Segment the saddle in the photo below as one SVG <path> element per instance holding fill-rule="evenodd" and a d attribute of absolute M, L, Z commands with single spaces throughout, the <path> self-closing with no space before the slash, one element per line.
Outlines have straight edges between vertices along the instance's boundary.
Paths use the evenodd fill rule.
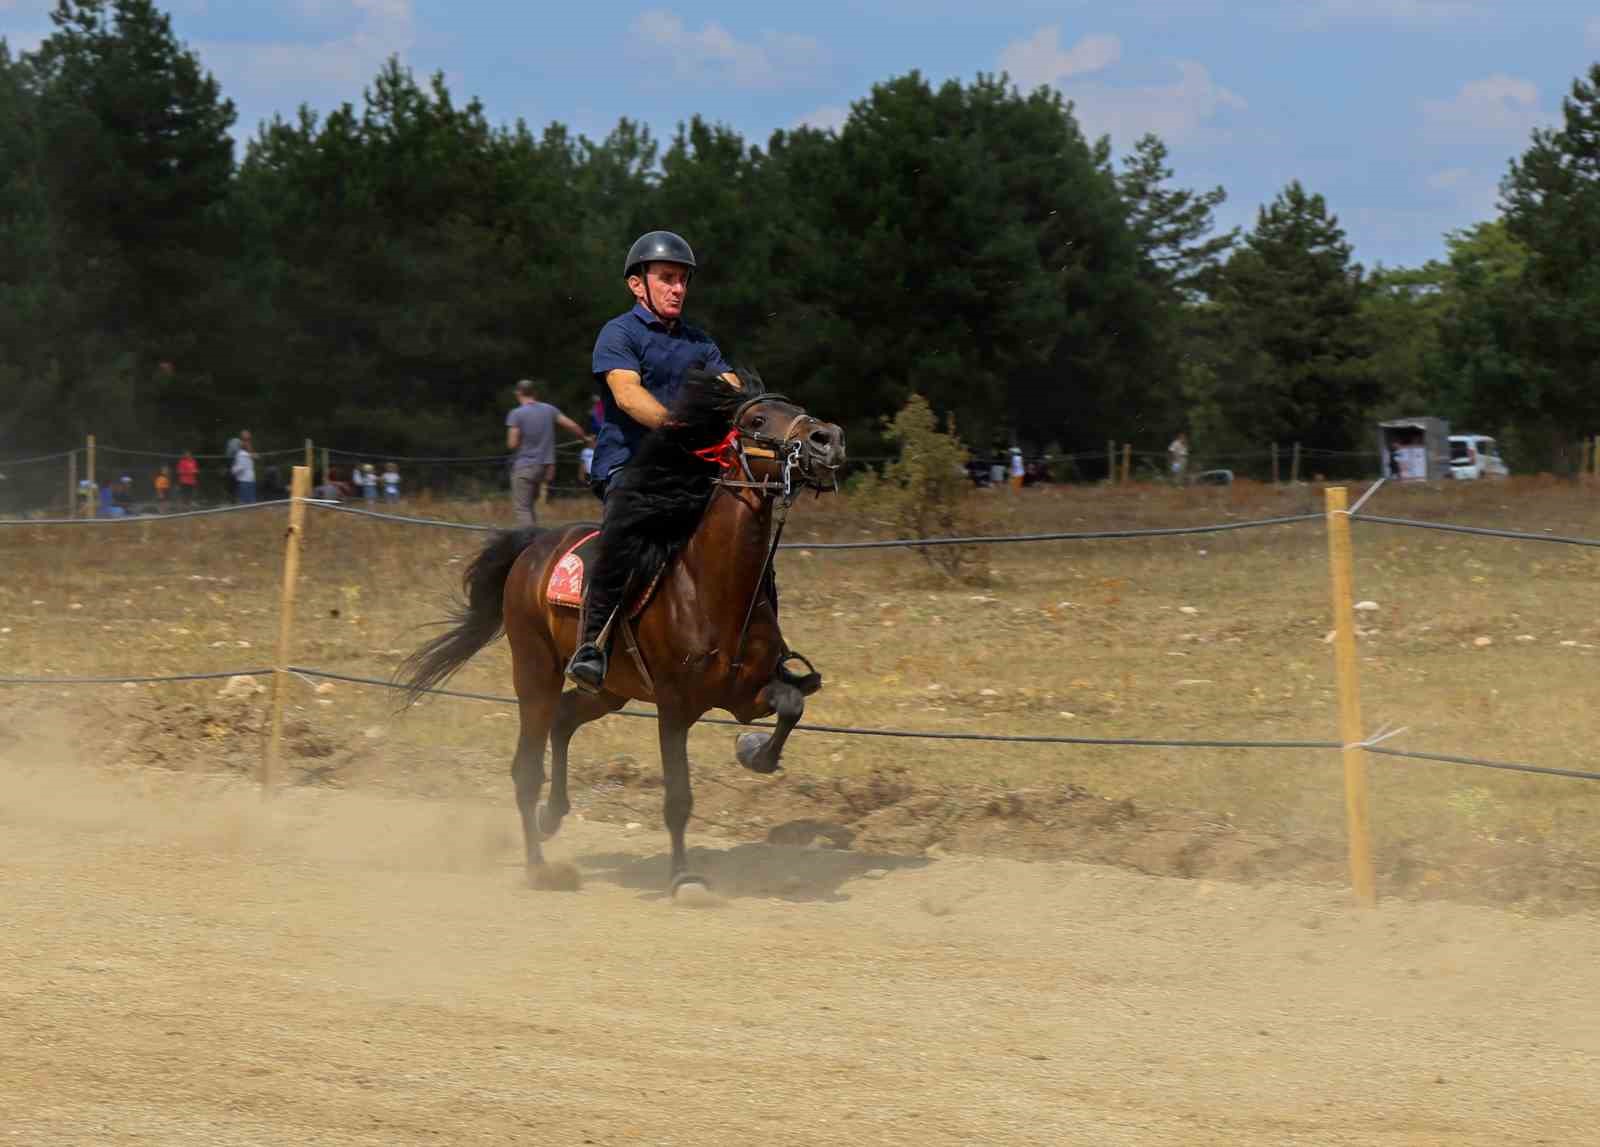
<path fill-rule="evenodd" d="M 598 549 L 599 530 L 595 530 L 581 537 L 568 548 L 553 566 L 546 587 L 546 599 L 553 605 L 577 609 L 582 609 L 584 598 L 586 561 L 592 561 Z M 636 619 L 647 606 L 660 582 L 663 571 L 659 572 L 628 604 L 625 616 L 629 620 Z"/>

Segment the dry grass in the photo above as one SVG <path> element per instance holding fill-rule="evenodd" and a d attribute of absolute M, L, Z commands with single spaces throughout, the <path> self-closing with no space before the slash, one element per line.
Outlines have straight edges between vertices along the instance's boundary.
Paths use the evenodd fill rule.
<path fill-rule="evenodd" d="M 781 564 L 787 634 L 825 670 L 829 685 L 807 712 L 811 723 L 1084 735 L 1331 740 L 1335 727 L 1326 552 L 1322 525 L 1313 522 L 1219 535 L 991 547 L 983 585 L 949 584 L 908 551 L 786 552 Z M 1356 594 L 1381 608 L 1359 616 L 1366 726 L 1406 725 L 1402 746 L 1591 769 L 1600 723 L 1586 706 L 1600 634 L 1595 551 L 1371 526 L 1356 528 Z M 0 532 L 0 656 L 9 674 L 173 673 L 269 663 L 276 625 L 283 510 L 213 519 L 66 529 L 12 527 Z M 1205 751 L 886 741 L 810 733 L 792 744 L 788 765 L 809 775 L 861 774 L 892 760 L 933 781 L 980 780 L 1015 787 L 1079 784 L 1108 797 L 1208 809 L 1244 826 L 1299 837 L 1337 837 L 1342 813 L 1338 758 L 1333 752 Z M 315 512 L 310 524 L 293 657 L 299 664 L 383 677 L 423 636 L 482 537 Z M 1600 841 L 1600 784 L 1379 759 L 1373 767 L 1377 846 L 1425 839 L 1446 850 L 1500 839 L 1591 851 Z M 339 685 L 329 696 L 298 695 L 298 707 L 351 738 L 382 738 L 387 766 L 411 788 L 503 795 L 516 718 L 509 709 L 438 699 L 397 720 L 379 693 Z M 1229 490 L 1079 489 L 982 494 L 979 515 L 993 532 L 1189 524 L 1316 511 L 1321 491 L 1240 485 Z M 1600 492 L 1534 479 L 1491 485 L 1385 489 L 1372 508 L 1383 514 L 1600 536 Z M 882 535 L 842 498 L 799 507 L 787 537 L 804 542 Z M 586 730 L 574 745 L 580 759 L 625 752 L 653 761 L 653 728 L 645 721 L 613 720 Z M 498 644 L 457 677 L 460 688 L 509 693 L 508 657 Z M 694 742 L 700 758 L 730 754 L 730 730 L 701 728 Z M 481 521 L 499 507 L 412 507 Z M 163 688 L 162 696 L 212 697 L 216 684 Z M 593 502 L 556 503 L 552 517 L 592 514 Z M 54 702 L 57 690 L 28 691 L 28 706 Z"/>

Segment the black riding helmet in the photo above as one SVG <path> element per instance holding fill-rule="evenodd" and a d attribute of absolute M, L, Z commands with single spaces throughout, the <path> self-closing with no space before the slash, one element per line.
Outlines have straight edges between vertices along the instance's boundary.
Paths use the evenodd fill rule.
<path fill-rule="evenodd" d="M 659 230 L 644 234 L 634 241 L 627 255 L 624 274 L 625 279 L 639 272 L 643 265 L 652 262 L 669 262 L 685 265 L 692 270 L 696 268 L 696 261 L 692 249 L 682 237 L 671 231 Z"/>

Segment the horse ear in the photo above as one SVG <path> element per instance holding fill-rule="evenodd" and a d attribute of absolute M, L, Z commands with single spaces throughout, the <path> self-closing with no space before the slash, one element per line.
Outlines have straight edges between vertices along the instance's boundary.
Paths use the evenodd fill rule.
<path fill-rule="evenodd" d="M 762 396 L 766 393 L 766 388 L 760 375 L 753 367 L 741 366 L 735 366 L 733 373 L 741 380 L 741 388 L 745 397 L 750 398 Z"/>

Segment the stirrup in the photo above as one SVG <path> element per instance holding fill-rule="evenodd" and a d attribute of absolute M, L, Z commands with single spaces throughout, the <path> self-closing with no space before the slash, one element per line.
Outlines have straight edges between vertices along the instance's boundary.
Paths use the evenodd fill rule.
<path fill-rule="evenodd" d="M 596 643 L 584 643 L 576 649 L 565 670 L 565 678 L 584 693 L 597 694 L 602 691 L 608 670 L 608 659 L 606 654 Z"/>
<path fill-rule="evenodd" d="M 780 657 L 775 672 L 776 679 L 780 682 L 798 689 L 804 696 L 808 696 L 820 690 L 822 683 L 822 675 L 805 656 L 791 649 L 786 648 Z M 788 668 L 785 663 L 792 660 L 798 661 L 804 665 L 807 671 L 803 674 L 796 673 Z"/>

